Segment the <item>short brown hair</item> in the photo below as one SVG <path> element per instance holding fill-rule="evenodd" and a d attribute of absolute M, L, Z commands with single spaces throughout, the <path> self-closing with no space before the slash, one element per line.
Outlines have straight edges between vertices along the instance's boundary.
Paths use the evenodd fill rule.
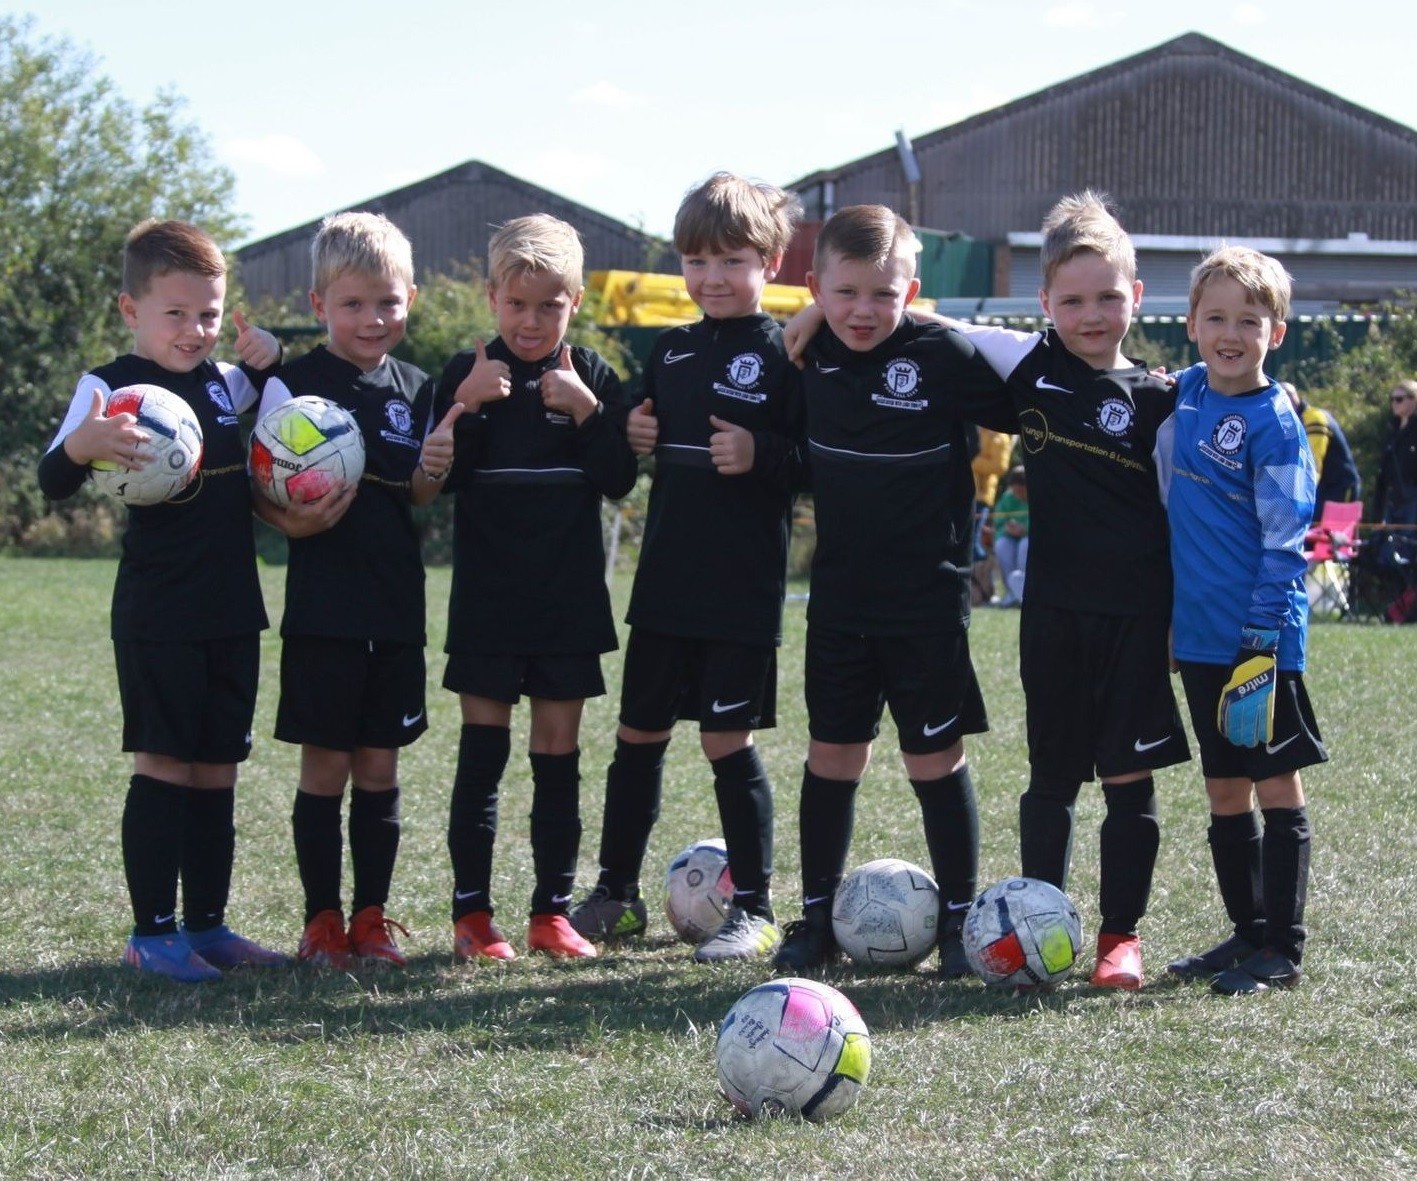
<path fill-rule="evenodd" d="M 851 261 L 860 261 L 879 266 L 896 256 L 910 261 L 912 278 L 916 265 L 916 256 L 922 248 L 907 221 L 885 205 L 857 205 L 843 208 L 834 214 L 821 229 L 814 250 L 813 269 L 820 274 L 832 254 Z"/>
<path fill-rule="evenodd" d="M 674 249 L 682 255 L 710 252 L 721 253 L 747 248 L 755 250 L 767 261 L 787 250 L 801 214 L 801 206 L 796 196 L 766 183 L 757 183 L 721 170 L 687 193 L 676 214 L 673 235 Z"/>
<path fill-rule="evenodd" d="M 173 272 L 191 273 L 208 278 L 222 278 L 228 273 L 225 257 L 211 236 L 198 227 L 186 222 L 172 220 L 162 221 L 154 218 L 140 223 L 129 232 L 124 244 L 121 291 L 136 299 L 145 294 L 155 278 Z"/>
<path fill-rule="evenodd" d="M 1277 260 L 1252 248 L 1239 245 L 1221 245 L 1192 270 L 1188 309 L 1193 316 L 1205 287 L 1216 276 L 1228 277 L 1240 285 L 1251 301 L 1265 308 L 1277 322 L 1287 320 L 1290 312 L 1292 293 L 1292 277 Z"/>
<path fill-rule="evenodd" d="M 584 253 L 579 234 L 569 223 L 548 214 L 540 213 L 510 220 L 497 230 L 489 242 L 488 255 L 489 281 L 497 287 L 514 278 L 531 273 L 551 274 L 563 280 L 568 293 L 573 295 L 583 288 Z"/>
<path fill-rule="evenodd" d="M 414 274 L 412 248 L 408 238 L 384 215 L 367 212 L 344 212 L 324 218 L 311 245 L 312 287 L 318 293 L 323 293 L 332 281 L 348 272 L 398 280 L 408 286 L 413 286 Z"/>
<path fill-rule="evenodd" d="M 1061 198 L 1045 216 L 1042 227 L 1041 261 L 1043 288 L 1050 288 L 1059 267 L 1081 252 L 1094 252 L 1121 271 L 1128 281 L 1134 284 L 1137 270 L 1134 245 L 1116 217 L 1109 196 L 1091 189 Z"/>

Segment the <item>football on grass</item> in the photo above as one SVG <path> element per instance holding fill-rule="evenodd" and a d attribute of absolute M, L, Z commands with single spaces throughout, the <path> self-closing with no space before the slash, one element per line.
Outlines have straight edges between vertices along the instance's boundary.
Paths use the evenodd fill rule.
<path fill-rule="evenodd" d="M 898 858 L 883 858 L 866 863 L 845 876 L 835 894 L 832 910 L 832 926 L 838 946 L 859 966 L 904 967 L 916 964 L 935 948 L 939 909 L 938 888 L 933 878 L 919 866 Z"/>
<path fill-rule="evenodd" d="M 854 1104 L 870 1073 L 871 1049 L 867 1027 L 850 999 L 828 985 L 807 979 L 783 978 L 759 985 L 743 995 L 724 1018 L 716 1044 L 716 1058 L 721 1091 L 741 1114 L 751 1119 L 763 1115 L 795 1116 L 816 1122 L 842 1114 Z"/>
<path fill-rule="evenodd" d="M 96 486 L 106 494 L 129 505 L 144 506 L 155 505 L 174 498 L 187 489 L 199 472 L 203 450 L 203 437 L 200 425 L 187 403 L 177 395 L 156 385 L 138 384 L 112 391 L 105 402 L 103 415 L 110 418 L 122 413 L 133 414 L 138 426 L 148 434 L 148 441 L 138 449 L 139 456 L 147 462 L 131 471 L 108 461 L 95 461 L 91 466 L 91 478 Z"/>
<path fill-rule="evenodd" d="M 665 889 L 665 915 L 682 941 L 697 945 L 717 933 L 733 904 L 734 887 L 729 869 L 725 842 L 719 838 L 694 842 L 671 860 L 666 874 Z"/>
<path fill-rule="evenodd" d="M 987 888 L 973 903 L 965 919 L 962 935 L 967 961 L 986 984 L 1003 987 L 1053 985 L 1071 972 L 1082 943 L 1081 923 L 1077 911 L 1066 895 L 1051 884 L 1033 878 L 1012 877 Z"/>
<path fill-rule="evenodd" d="M 286 507 L 294 501 L 308 502 L 319 499 L 340 484 L 356 484 L 364 472 L 365 444 L 355 419 L 335 402 L 306 394 L 279 404 L 259 420 L 250 438 L 250 471 L 256 488 L 277 506 Z"/>

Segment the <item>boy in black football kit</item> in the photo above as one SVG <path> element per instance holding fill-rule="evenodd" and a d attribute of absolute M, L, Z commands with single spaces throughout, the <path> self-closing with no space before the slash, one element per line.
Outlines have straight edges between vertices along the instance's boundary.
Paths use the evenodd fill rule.
<path fill-rule="evenodd" d="M 629 415 L 627 431 L 634 451 L 656 457 L 645 532 L 632 592 L 616 754 L 608 771 L 598 885 L 571 915 L 572 924 L 589 939 L 617 938 L 645 931 L 646 909 L 638 891 L 640 870 L 660 805 L 664 759 L 675 722 L 687 718 L 698 720 L 702 748 L 711 765 L 734 890 L 734 904 L 720 931 L 695 948 L 695 958 L 703 962 L 770 955 L 780 941 L 770 901 L 773 839 L 773 794 L 751 731 L 775 725 L 776 647 L 780 642 L 792 498 L 788 468 L 796 430 L 799 376 L 783 350 L 780 328 L 760 310 L 763 288 L 775 275 L 799 214 L 795 198 L 773 187 L 720 172 L 688 194 L 677 212 L 674 237 L 689 294 L 705 314 L 699 322 L 661 333 L 645 373 L 642 399 Z"/>
<path fill-rule="evenodd" d="M 1136 989 L 1144 983 L 1138 924 L 1146 909 L 1160 839 L 1153 771 L 1190 758 L 1170 679 L 1168 643 L 1172 590 L 1168 526 L 1158 484 L 1158 431 L 1171 414 L 1175 396 L 1167 383 L 1121 353 L 1121 346 L 1141 297 L 1133 245 L 1101 196 L 1088 192 L 1061 200 L 1044 219 L 1040 301 L 1055 327 L 1035 334 L 955 324 L 1008 383 L 1019 417 L 1031 508 L 1028 586 L 1020 626 L 1020 668 L 1026 703 L 1031 782 L 1020 800 L 1021 872 L 1065 888 L 1073 841 L 1074 807 L 1082 782 L 1100 776 L 1106 807 L 1100 834 L 1100 923 L 1093 986 Z"/>
<path fill-rule="evenodd" d="M 580 840 L 578 736 L 584 698 L 605 693 L 599 655 L 618 645 L 606 586 L 600 499 L 624 497 L 636 482 L 637 462 L 625 436 L 625 400 L 618 377 L 595 351 L 563 343 L 566 329 L 582 298 L 583 251 L 576 231 L 564 221 L 540 214 L 507 222 L 490 241 L 488 289 L 500 336 L 450 360 L 439 381 L 435 414 L 445 414 L 456 401 L 468 410 L 455 430 L 456 451 L 449 489 L 456 492 L 454 561 L 443 686 L 459 694 L 463 723 L 450 811 L 448 842 L 454 873 L 455 954 L 460 958 L 514 959 L 515 951 L 492 921 L 491 860 L 497 822 L 498 787 L 509 757 L 511 711 L 524 692 L 530 699 L 531 838 L 536 878 L 527 949 L 565 957 L 595 956 L 596 949 L 567 920 Z"/>
<path fill-rule="evenodd" d="M 77 493 L 96 459 L 132 470 L 144 466 L 148 436 L 129 413 L 104 418 L 105 398 L 122 387 L 147 383 L 181 396 L 203 428 L 204 454 L 196 481 L 167 503 L 130 508 L 114 590 L 111 623 L 123 716 L 122 748 L 135 754 L 122 820 L 120 841 L 135 924 L 123 957 L 131 967 L 189 983 L 218 978 L 224 968 L 285 963 L 287 958 L 231 931 L 224 921 L 234 857 L 234 789 L 238 764 L 249 756 L 259 660 L 259 633 L 267 624 L 257 576 L 250 491 L 237 415 L 252 408 L 258 395 L 246 371 L 264 371 L 280 358 L 275 339 L 234 315 L 243 370 L 209 360 L 221 329 L 226 280 L 225 259 L 209 235 L 188 223 L 152 220 L 135 227 L 125 243 L 120 311 L 133 336 L 133 351 L 81 376 L 65 420 L 39 466 L 39 485 L 50 500 Z M 177 923 L 178 880 L 182 887 L 182 924 Z"/>
<path fill-rule="evenodd" d="M 301 771 L 292 817 L 296 859 L 306 900 L 299 959 L 344 970 L 352 957 L 402 966 L 406 962 L 392 935 L 400 927 L 384 916 L 400 837 L 398 751 L 426 731 L 424 570 L 410 506 L 435 498 L 453 458 L 452 425 L 461 407 L 433 430 L 433 383 L 420 369 L 387 355 L 404 337 L 407 313 L 416 296 L 411 247 L 405 236 L 383 216 L 345 212 L 325 219 L 312 243 L 312 308 L 328 331 L 328 342 L 286 365 L 264 385 L 261 415 L 295 397 L 312 394 L 333 401 L 354 416 L 365 444 L 365 468 L 358 490 L 346 485 L 313 502 L 282 509 L 258 495 L 257 513 L 290 537 L 282 632 L 281 687 L 275 737 L 301 746 Z M 340 896 L 342 861 L 341 812 L 346 783 L 350 785 L 349 843 L 355 879 L 347 929 Z"/>
<path fill-rule="evenodd" d="M 974 486 L 968 445 L 970 421 L 1015 434 L 1017 423 L 1001 382 L 958 332 L 906 319 L 903 311 L 919 290 L 914 261 L 919 246 L 905 221 L 884 206 L 854 206 L 835 213 L 818 236 L 809 286 L 826 322 L 808 342 L 803 380 L 807 458 L 815 500 L 817 543 L 813 561 L 806 662 L 806 694 L 811 736 L 799 811 L 805 918 L 789 925 L 774 964 L 785 971 L 816 967 L 837 955 L 829 911 L 850 849 L 856 795 L 886 703 L 891 708 L 906 769 L 921 807 L 926 839 L 941 895 L 940 973 L 948 978 L 968 973 L 959 932 L 975 893 L 978 853 L 977 809 L 962 737 L 988 728 L 968 646 Z"/>

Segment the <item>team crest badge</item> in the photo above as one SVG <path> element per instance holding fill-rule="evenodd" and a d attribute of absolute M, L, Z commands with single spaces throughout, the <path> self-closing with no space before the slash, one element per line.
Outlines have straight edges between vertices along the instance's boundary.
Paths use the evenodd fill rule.
<path fill-rule="evenodd" d="M 1223 417 L 1214 428 L 1211 440 L 1212 447 L 1220 454 L 1227 457 L 1233 457 L 1240 451 L 1246 437 L 1247 425 L 1245 418 L 1238 414 L 1230 414 Z"/>
<path fill-rule="evenodd" d="M 890 394 L 898 398 L 912 397 L 919 384 L 920 378 L 920 370 L 917 363 L 907 358 L 900 358 L 891 361 L 886 365 L 883 376 L 885 385 Z"/>
<path fill-rule="evenodd" d="M 730 381 L 741 388 L 751 388 L 757 384 L 762 374 L 763 365 L 762 358 L 754 353 L 743 353 L 733 358 L 727 368 L 726 375 Z"/>
<path fill-rule="evenodd" d="M 214 380 L 206 383 L 206 391 L 212 403 L 221 411 L 226 414 L 234 414 L 234 408 L 228 391 L 222 383 Z"/>
<path fill-rule="evenodd" d="M 1097 424 L 1102 431 L 1111 437 L 1118 438 L 1128 434 L 1132 425 L 1134 414 L 1133 406 L 1124 399 L 1117 397 L 1110 397 L 1103 400 L 1098 409 Z"/>
<path fill-rule="evenodd" d="M 400 399 L 391 399 L 385 405 L 385 416 L 391 428 L 400 434 L 406 435 L 410 433 L 412 425 L 412 415 L 407 403 Z"/>

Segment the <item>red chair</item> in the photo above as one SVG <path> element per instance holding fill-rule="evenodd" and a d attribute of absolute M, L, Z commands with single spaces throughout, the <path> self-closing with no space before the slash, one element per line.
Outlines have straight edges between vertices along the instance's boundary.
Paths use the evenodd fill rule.
<path fill-rule="evenodd" d="M 1361 502 L 1330 502 L 1325 503 L 1320 520 L 1306 535 L 1306 553 L 1310 561 L 1304 578 L 1312 617 L 1342 619 L 1352 611 L 1349 595 L 1351 576 L 1349 568 L 1359 551 L 1358 529 L 1363 507 Z"/>

